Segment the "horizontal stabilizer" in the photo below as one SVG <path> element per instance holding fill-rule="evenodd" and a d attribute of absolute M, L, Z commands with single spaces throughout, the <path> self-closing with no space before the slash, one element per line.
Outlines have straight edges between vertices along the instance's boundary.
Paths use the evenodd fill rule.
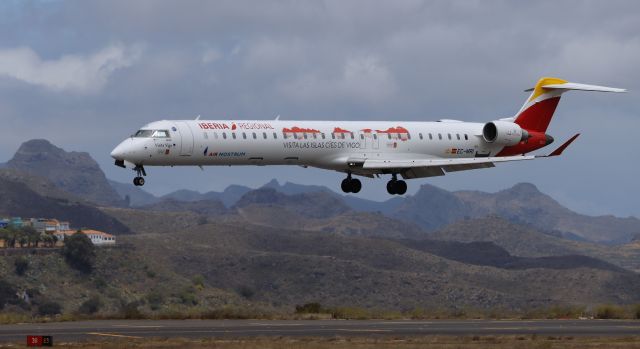
<path fill-rule="evenodd" d="M 558 84 L 553 84 L 543 85 L 542 88 L 545 89 L 570 90 L 596 91 L 605 92 L 609 92 L 620 93 L 627 92 L 627 89 L 609 87 L 594 85 L 575 83 L 568 82 L 564 83 Z"/>
<path fill-rule="evenodd" d="M 581 135 L 578 133 L 572 137 L 551 153 L 549 155 L 543 156 L 538 156 L 541 157 L 550 157 L 557 156 L 561 155 L 566 148 L 576 139 Z"/>

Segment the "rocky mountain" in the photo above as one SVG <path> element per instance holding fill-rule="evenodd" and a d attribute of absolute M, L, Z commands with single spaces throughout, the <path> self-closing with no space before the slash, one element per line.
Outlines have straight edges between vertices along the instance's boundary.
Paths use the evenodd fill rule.
<path fill-rule="evenodd" d="M 593 257 L 578 255 L 556 255 L 541 257 L 523 257 L 511 255 L 508 251 L 492 242 L 475 241 L 471 242 L 443 241 L 426 239 L 422 240 L 405 240 L 396 240 L 408 247 L 431 253 L 438 256 L 467 264 L 487 266 L 506 269 L 530 269 L 535 268 L 558 269 L 592 268 L 620 272 L 625 272 L 625 269 Z"/>
<path fill-rule="evenodd" d="M 130 233 L 129 228 L 116 219 L 104 213 L 98 209 L 62 191 L 56 186 L 44 179 L 11 169 L 1 169 L 0 174 L 0 216 L 38 217 L 53 218 L 70 221 L 75 228 L 89 228 L 101 230 L 116 234 L 123 234 Z"/>
<path fill-rule="evenodd" d="M 151 204 L 139 207 L 140 209 L 153 211 L 176 212 L 192 212 L 200 215 L 209 216 L 207 217 L 222 215 L 229 211 L 225 205 L 221 201 L 215 200 L 185 201 L 180 201 L 172 199 L 164 199 Z"/>
<path fill-rule="evenodd" d="M 513 223 L 497 216 L 490 216 L 483 218 L 462 220 L 440 229 L 430 234 L 428 239 L 462 242 L 490 242 L 505 249 L 509 253 L 515 256 L 528 257 L 543 257 L 573 255 L 583 255 L 601 259 L 631 271 L 640 272 L 640 244 L 636 243 L 614 246 L 582 241 L 566 239 L 543 232 L 529 225 Z"/>
<path fill-rule="evenodd" d="M 430 232 L 466 218 L 478 218 L 494 215 L 504 218 L 512 222 L 530 225 L 548 233 L 570 239 L 589 241 L 601 243 L 622 243 L 630 241 L 633 236 L 640 233 L 640 220 L 634 217 L 622 218 L 611 216 L 589 216 L 576 213 L 561 205 L 549 196 L 542 193 L 532 184 L 522 183 L 496 193 L 488 193 L 476 191 L 465 191 L 451 192 L 429 185 L 423 185 L 415 195 L 409 196 L 396 208 L 389 213 L 391 217 L 414 222 Z"/>
<path fill-rule="evenodd" d="M 567 238 L 577 237 L 585 240 L 606 243 L 624 243 L 630 241 L 633 236 L 640 233 L 640 220 L 632 217 L 622 218 L 611 216 L 589 216 L 576 213 L 561 205 L 551 197 L 540 192 L 532 183 L 520 183 L 511 188 L 492 194 L 473 191 L 465 191 L 454 193 L 457 197 L 463 200 L 471 209 L 470 215 L 477 217 L 484 216 L 488 214 L 496 214 L 515 222 L 520 222 L 529 224 L 543 230 L 558 233 Z"/>
<path fill-rule="evenodd" d="M 150 205 L 161 200 L 155 196 L 139 187 L 135 186 L 130 183 L 122 183 L 110 180 L 109 179 L 109 183 L 123 200 L 130 206 L 139 206 Z"/>
<path fill-rule="evenodd" d="M 7 162 L 7 167 L 15 169 L 38 176 L 44 177 L 61 189 L 83 199 L 102 205 L 114 206 L 123 205 L 123 201 L 107 180 L 101 169 L 87 152 L 68 152 L 55 146 L 45 139 L 35 139 L 23 143 L 19 148 L 12 159 Z"/>
<path fill-rule="evenodd" d="M 205 193 L 201 193 L 196 191 L 183 189 L 184 190 L 178 190 L 161 197 L 161 199 L 171 199 L 179 201 L 192 201 L 215 200 L 221 201 L 228 207 L 232 206 L 245 194 L 251 190 L 249 187 L 237 185 L 230 185 L 221 192 L 210 191 Z"/>
<path fill-rule="evenodd" d="M 470 260 L 477 246 L 471 243 L 460 253 L 455 252 L 461 245 L 440 243 L 434 247 L 410 246 L 400 242 L 376 238 L 306 231 L 295 228 L 287 229 L 224 221 L 185 228 L 181 234 L 134 235 L 129 241 L 137 241 L 138 252 L 164 268 L 183 271 L 188 275 L 203 275 L 208 286 L 224 290 L 240 290 L 254 301 L 270 304 L 276 307 L 290 307 L 308 302 L 318 302 L 328 306 L 359 306 L 371 308 L 405 310 L 419 308 L 491 308 L 519 309 L 562 304 L 632 303 L 640 301 L 637 290 L 640 285 L 640 276 L 593 259 L 576 256 L 553 259 L 537 258 L 515 258 L 506 253 L 497 261 Z"/>
<path fill-rule="evenodd" d="M 290 208 L 292 212 L 306 217 L 315 218 L 326 218 L 349 211 L 351 209 L 343 201 L 333 195 L 323 191 L 319 192 L 288 195 L 279 192 L 272 188 L 260 188 L 249 192 L 242 196 L 237 202 L 234 207 L 239 208 L 245 208 L 252 205 L 270 205 Z"/>

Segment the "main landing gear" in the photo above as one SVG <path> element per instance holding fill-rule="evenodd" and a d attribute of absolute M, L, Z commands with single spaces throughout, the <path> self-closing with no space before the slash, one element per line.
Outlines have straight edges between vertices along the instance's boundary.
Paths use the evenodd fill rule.
<path fill-rule="evenodd" d="M 146 176 L 146 171 L 145 171 L 143 166 L 141 165 L 136 165 L 134 169 L 132 170 L 136 171 L 137 176 L 134 178 L 133 183 L 136 186 L 142 186 L 145 184 L 145 180 L 142 176 Z"/>
<path fill-rule="evenodd" d="M 350 172 L 347 177 L 342 181 L 341 185 L 341 189 L 346 193 L 358 193 L 361 189 L 362 187 L 360 179 L 352 178 Z"/>
<path fill-rule="evenodd" d="M 398 180 L 396 174 L 392 174 L 392 178 L 387 184 L 387 190 L 389 194 L 394 195 L 402 195 L 406 193 L 407 189 L 407 185 L 405 181 L 403 180 Z"/>

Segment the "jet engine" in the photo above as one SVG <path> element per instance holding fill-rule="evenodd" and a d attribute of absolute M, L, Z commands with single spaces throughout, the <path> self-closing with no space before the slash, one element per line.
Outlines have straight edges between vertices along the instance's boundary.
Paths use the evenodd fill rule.
<path fill-rule="evenodd" d="M 504 121 L 493 121 L 485 124 L 482 131 L 483 139 L 488 143 L 494 143 L 506 146 L 512 146 L 517 144 L 522 141 L 529 139 L 529 133 L 517 124 L 512 122 Z"/>

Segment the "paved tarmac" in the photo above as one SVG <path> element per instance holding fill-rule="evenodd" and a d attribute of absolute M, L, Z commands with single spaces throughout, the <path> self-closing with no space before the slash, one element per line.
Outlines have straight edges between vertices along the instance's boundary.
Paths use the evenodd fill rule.
<path fill-rule="evenodd" d="M 142 338 L 149 337 L 172 338 L 206 338 L 219 337 L 234 338 L 264 336 L 294 336 L 319 337 L 387 335 L 396 336 L 451 335 L 459 336 L 476 335 L 502 335 L 533 334 L 551 336 L 625 336 L 640 335 L 640 321 L 624 320 L 503 320 L 499 321 L 485 320 L 438 320 L 420 321 L 408 320 L 394 321 L 372 320 L 206 320 L 100 320 L 92 321 L 4 325 L 0 326 L 0 342 L 24 342 L 27 335 L 51 335 L 55 342 L 94 340 L 101 338 Z"/>

